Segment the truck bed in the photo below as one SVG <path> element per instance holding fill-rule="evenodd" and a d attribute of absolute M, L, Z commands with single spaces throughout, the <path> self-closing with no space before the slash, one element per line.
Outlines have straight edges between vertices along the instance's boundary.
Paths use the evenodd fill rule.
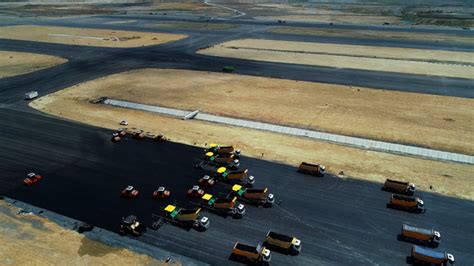
<path fill-rule="evenodd" d="M 256 248 L 256 247 L 251 246 L 240 243 L 236 243 L 235 247 L 233 248 L 244 251 L 251 253 L 258 254 L 258 252 Z"/>
<path fill-rule="evenodd" d="M 290 242 L 294 239 L 293 238 L 282 234 L 277 233 L 270 231 L 269 231 L 267 235 L 268 236 L 274 239 L 279 240 L 285 242 Z"/>

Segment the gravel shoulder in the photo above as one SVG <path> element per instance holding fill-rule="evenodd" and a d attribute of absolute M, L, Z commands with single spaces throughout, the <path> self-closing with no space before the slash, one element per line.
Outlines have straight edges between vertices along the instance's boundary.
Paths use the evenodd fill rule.
<path fill-rule="evenodd" d="M 4 51 L 0 51 L 0 78 L 4 78 L 28 73 L 47 68 L 67 62 L 67 60 L 59 57 L 46 55 L 18 52 Z"/>
<path fill-rule="evenodd" d="M 76 45 L 123 48 L 138 47 L 144 46 L 156 45 L 179 40 L 188 37 L 185 35 L 175 34 L 126 31 L 117 30 L 97 29 L 65 27 L 39 26 L 19 25 L 21 26 L 7 26 L 1 27 L 0 34 L 0 38 L 17 40 L 30 41 Z"/>
<path fill-rule="evenodd" d="M 269 40 L 247 39 L 241 39 L 222 43 L 215 46 L 199 50 L 199 54 L 215 56 L 272 62 L 297 64 L 343 68 L 403 73 L 452 77 L 471 79 L 474 74 L 474 60 L 473 53 L 405 48 L 383 47 L 337 44 Z"/>

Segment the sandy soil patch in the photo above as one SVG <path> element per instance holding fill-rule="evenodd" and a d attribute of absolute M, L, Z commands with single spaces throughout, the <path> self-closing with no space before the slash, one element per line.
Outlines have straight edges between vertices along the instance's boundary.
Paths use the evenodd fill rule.
<path fill-rule="evenodd" d="M 328 166 L 329 171 L 336 174 L 343 170 L 345 175 L 361 179 L 382 182 L 387 178 L 408 179 L 416 183 L 422 190 L 429 190 L 429 185 L 433 187 L 432 191 L 462 198 L 474 199 L 474 180 L 472 176 L 473 166 L 469 165 L 433 161 L 362 150 L 300 138 L 242 128 L 214 124 L 198 121 L 186 121 L 150 113 L 89 103 L 90 96 L 82 90 L 69 89 L 45 96 L 31 103 L 31 106 L 44 112 L 55 115 L 105 128 L 116 129 L 120 120 L 127 119 L 132 127 L 140 128 L 156 134 L 161 132 L 170 137 L 172 141 L 201 146 L 211 142 L 236 144 L 242 149 L 245 155 L 297 166 L 301 161 L 309 161 L 322 163 Z"/>
<path fill-rule="evenodd" d="M 205 112 L 226 116 L 243 118 L 318 130 L 346 135 L 353 135 L 395 142 L 409 143 L 444 150 L 455 151 L 474 155 L 474 100 L 467 99 L 390 91 L 307 82 L 197 71 L 157 69 L 145 69 L 120 73 L 74 86 L 57 94 L 62 96 L 79 99 L 83 101 L 104 96 L 117 99 L 189 110 L 199 109 Z"/>
<path fill-rule="evenodd" d="M 320 29 L 304 27 L 277 27 L 267 31 L 271 33 L 286 34 L 309 35 L 324 36 L 343 37 L 375 39 L 381 39 L 379 38 L 389 39 L 406 40 L 429 41 L 438 42 L 461 43 L 470 44 L 474 43 L 474 38 L 447 34 L 423 33 L 398 32 L 394 31 L 361 30 L 333 29 Z"/>
<path fill-rule="evenodd" d="M 202 30 L 200 29 L 211 30 L 224 30 L 231 29 L 239 27 L 240 26 L 236 24 L 216 23 L 194 22 L 182 22 L 170 21 L 167 21 L 158 23 L 155 24 L 147 25 L 147 27 L 166 28 L 190 29 L 197 29 Z"/>
<path fill-rule="evenodd" d="M 8 205 L 5 201 L 0 201 L 0 265 L 64 265 L 66 261 L 68 265 L 164 265 L 165 263 L 157 261 L 145 255 L 137 254 L 125 249 L 121 248 L 112 247 L 96 241 L 91 240 L 76 232 L 65 229 L 54 223 L 44 218 L 32 215 L 17 215 L 19 209 Z"/>
<path fill-rule="evenodd" d="M 22 26 L 6 26 L 0 28 L 0 38 L 19 40 L 55 43 L 74 45 L 124 48 L 144 46 L 161 44 L 182 39 L 188 36 L 179 34 L 157 33 L 113 30 L 101 29 L 94 29 L 63 27 L 39 26 L 20 25 Z"/>
<path fill-rule="evenodd" d="M 305 42 L 279 41 L 270 40 L 242 39 L 227 42 L 198 51 L 199 54 L 273 62 L 278 62 L 342 68 L 360 69 L 376 71 L 383 71 L 414 74 L 467 78 L 474 78 L 474 68 L 464 63 L 474 64 L 474 58 L 473 53 L 403 48 L 366 46 Z"/>
<path fill-rule="evenodd" d="M 20 52 L 0 51 L 0 78 L 3 78 L 18 75 L 24 74 L 43 69 L 67 62 L 67 60 L 59 57 L 39 54 L 26 53 Z"/>

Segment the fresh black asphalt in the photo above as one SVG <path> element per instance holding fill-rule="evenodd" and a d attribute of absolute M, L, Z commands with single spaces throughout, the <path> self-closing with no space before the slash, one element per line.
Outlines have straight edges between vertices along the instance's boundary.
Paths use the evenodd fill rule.
<path fill-rule="evenodd" d="M 403 222 L 440 230 L 443 239 L 439 248 L 453 253 L 460 266 L 474 261 L 474 237 L 471 224 L 474 218 L 474 203 L 429 193 L 420 193 L 428 210 L 423 214 L 413 214 L 385 208 L 389 194 L 380 190 L 380 185 L 352 179 L 342 179 L 331 175 L 321 178 L 298 174 L 295 168 L 262 160 L 243 157 L 242 163 L 256 178 L 255 187 L 267 187 L 275 194 L 278 204 L 272 208 L 255 207 L 247 204 L 247 214 L 241 221 L 205 213 L 211 220 L 210 229 L 206 232 L 189 231 L 170 225 L 165 225 L 157 231 L 149 230 L 140 240 L 192 258 L 216 265 L 225 264 L 235 240 L 251 244 L 262 241 L 267 231 L 272 230 L 297 236 L 303 240 L 303 251 L 298 257 L 275 253 L 272 260 L 278 265 L 362 264 L 403 265 L 410 250 L 410 244 L 397 241 L 397 236 Z M 121 217 L 130 214 L 138 215 L 149 226 L 152 213 L 160 214 L 162 209 L 167 203 L 176 201 L 181 207 L 189 204 L 184 192 L 193 185 L 202 173 L 192 169 L 193 159 L 202 155 L 202 149 L 175 143 L 158 143 L 131 139 L 115 144 L 110 141 L 111 131 L 53 118 L 45 117 L 17 110 L 0 109 L 0 173 L 0 194 L 26 202 L 113 231 L 117 230 Z M 162 184 L 171 190 L 172 197 L 168 202 L 151 200 L 151 192 Z M 43 175 L 44 180 L 32 187 L 23 187 L 22 180 L 28 171 L 34 171 Z M 129 200 L 120 198 L 120 191 L 129 184 L 139 187 L 141 195 L 136 199 Z M 220 183 L 216 190 L 210 192 L 216 194 L 228 190 L 229 186 Z"/>
<path fill-rule="evenodd" d="M 32 204 L 115 232 L 122 216 L 134 213 L 150 225 L 152 213 L 159 213 L 166 202 L 153 201 L 150 193 L 160 185 L 170 188 L 172 195 L 171 201 L 184 206 L 190 204 L 183 194 L 203 173 L 192 169 L 192 160 L 202 154 L 202 149 L 175 143 L 158 143 L 130 139 L 117 144 L 110 143 L 110 131 L 45 115 L 28 108 L 23 100 L 24 92 L 35 89 L 42 95 L 88 80 L 118 72 L 146 67 L 160 67 L 209 71 L 220 71 L 223 65 L 235 65 L 237 73 L 253 75 L 354 85 L 470 98 L 474 96 L 472 80 L 344 69 L 337 69 L 209 57 L 193 54 L 197 48 L 246 35 L 235 30 L 232 36 L 196 34 L 184 40 L 169 44 L 131 49 L 98 48 L 6 40 L 0 40 L 0 49 L 43 53 L 65 57 L 69 62 L 52 68 L 0 80 L 0 193 Z M 425 214 L 414 214 L 388 209 L 384 207 L 390 194 L 380 191 L 380 185 L 348 178 L 342 179 L 332 176 L 317 178 L 296 173 L 295 168 L 276 163 L 243 157 L 242 163 L 256 178 L 256 187 L 268 187 L 276 195 L 278 204 L 270 209 L 247 206 L 247 214 L 241 221 L 206 213 L 212 222 L 208 232 L 187 231 L 167 224 L 157 231 L 150 230 L 138 240 L 196 259 L 216 265 L 225 265 L 235 240 L 255 245 L 262 241 L 268 229 L 295 235 L 303 241 L 303 251 L 298 257 L 274 253 L 272 261 L 277 265 L 355 265 L 364 264 L 403 265 L 410 250 L 410 244 L 397 241 L 397 235 L 403 222 L 440 230 L 443 239 L 440 247 L 454 254 L 459 265 L 468 265 L 474 261 L 474 236 L 472 228 L 474 217 L 474 203 L 429 193 L 420 193 L 428 210 Z M 119 197 L 120 191 L 129 183 L 140 189 L 141 194 L 138 199 L 126 200 Z M 30 170 L 45 176 L 39 184 L 29 188 L 22 186 L 22 180 Z M 212 193 L 224 192 L 229 186 L 219 185 Z"/>

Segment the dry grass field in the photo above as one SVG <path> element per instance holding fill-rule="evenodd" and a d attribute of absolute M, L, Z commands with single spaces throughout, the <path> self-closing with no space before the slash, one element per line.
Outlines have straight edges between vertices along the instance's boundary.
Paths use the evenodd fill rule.
<path fill-rule="evenodd" d="M 18 52 L 4 51 L 0 51 L 0 78 L 3 78 L 18 75 L 24 74 L 43 69 L 67 62 L 67 60 L 59 57 L 46 55 Z"/>

